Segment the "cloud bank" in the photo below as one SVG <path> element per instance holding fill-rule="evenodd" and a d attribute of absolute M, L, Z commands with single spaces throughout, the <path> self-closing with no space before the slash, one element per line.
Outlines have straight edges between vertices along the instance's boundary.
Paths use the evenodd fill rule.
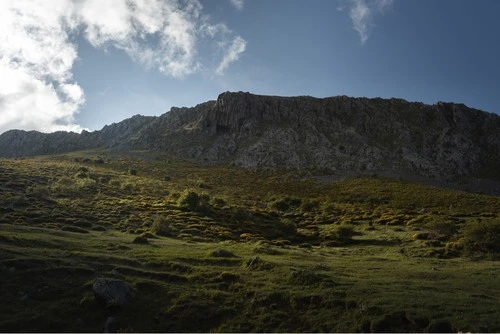
<path fill-rule="evenodd" d="M 154 68 L 168 76 L 179 78 L 201 71 L 212 71 L 220 75 L 245 51 L 246 43 L 244 39 L 236 35 L 222 23 L 213 24 L 203 10 L 199 0 L 53 0 L 2 0 L 0 4 L 0 88 L 0 133 L 13 128 L 50 132 L 60 130 L 80 132 L 82 128 L 75 122 L 75 117 L 85 102 L 84 91 L 73 78 L 72 67 L 78 56 L 76 38 L 85 38 L 94 47 L 104 49 L 112 47 L 122 50 L 134 60 L 147 67 Z M 215 65 L 207 65 L 199 52 L 201 45 L 217 45 L 218 54 L 209 54 L 208 59 L 219 59 Z M 243 1 L 232 1 L 235 6 L 243 6 Z"/>
<path fill-rule="evenodd" d="M 353 24 L 353 28 L 358 32 L 360 39 L 362 45 L 368 40 L 371 31 L 374 26 L 373 22 L 375 17 L 384 14 L 393 4 L 394 0 L 349 0 L 343 3 L 339 8 L 340 11 L 344 11 L 345 7 L 349 7 L 349 15 Z"/>

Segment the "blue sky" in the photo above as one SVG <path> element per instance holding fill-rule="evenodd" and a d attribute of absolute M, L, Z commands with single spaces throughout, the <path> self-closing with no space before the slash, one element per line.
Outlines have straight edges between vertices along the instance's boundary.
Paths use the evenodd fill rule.
<path fill-rule="evenodd" d="M 15 128 L 41 131 L 98 129 L 136 114 L 160 115 L 174 106 L 192 106 L 215 98 L 223 91 L 247 91 L 258 94 L 291 96 L 306 95 L 321 97 L 340 95 L 390 98 L 395 97 L 432 104 L 441 101 L 464 103 L 471 107 L 500 114 L 500 22 L 497 18 L 500 8 L 500 0 L 216 0 L 209 1 L 187 0 L 2 0 L 0 6 L 0 132 Z"/>

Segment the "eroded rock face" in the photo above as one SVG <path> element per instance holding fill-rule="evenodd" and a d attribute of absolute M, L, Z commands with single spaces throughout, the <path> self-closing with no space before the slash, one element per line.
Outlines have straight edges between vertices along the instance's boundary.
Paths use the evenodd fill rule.
<path fill-rule="evenodd" d="M 190 108 L 174 108 L 159 117 L 136 116 L 94 132 L 41 134 L 36 132 L 10 131 L 0 135 L 0 156 L 35 155 L 98 147 L 160 151 L 175 157 L 209 163 L 232 164 L 248 167 L 309 167 L 341 172 L 403 172 L 438 179 L 446 179 L 473 174 L 482 169 L 496 169 L 500 164 L 500 116 L 469 108 L 462 104 L 444 103 L 429 105 L 397 99 L 334 97 L 320 99 L 307 96 L 289 97 L 266 96 L 227 92 L 221 94 L 216 101 L 209 101 Z"/>
<path fill-rule="evenodd" d="M 176 155 L 215 163 L 228 162 L 247 167 L 266 166 L 307 167 L 324 168 L 335 171 L 404 171 L 434 178 L 447 178 L 451 176 L 470 175 L 485 166 L 498 164 L 500 144 L 500 117 L 458 104 L 442 103 L 433 106 L 396 99 L 380 99 L 352 98 L 344 96 L 321 99 L 310 97 L 288 97 L 260 96 L 247 93 L 222 93 L 212 107 L 200 112 L 196 119 L 190 121 L 190 127 L 176 134 L 177 138 L 166 136 L 172 144 L 163 148 Z"/>

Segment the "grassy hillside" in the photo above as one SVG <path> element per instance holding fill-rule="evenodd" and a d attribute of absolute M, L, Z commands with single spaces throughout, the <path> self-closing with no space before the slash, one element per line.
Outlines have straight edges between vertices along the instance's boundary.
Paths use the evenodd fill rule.
<path fill-rule="evenodd" d="M 0 288 L 3 301 L 0 306 L 0 331 L 101 331 L 109 316 L 117 317 L 119 331 L 161 332 L 346 331 L 380 332 L 385 331 L 500 331 L 500 265 L 500 198 L 421 186 L 408 182 L 372 177 L 362 177 L 334 182 L 316 182 L 302 170 L 254 170 L 201 166 L 136 153 L 134 158 L 93 152 L 81 152 L 66 155 L 25 159 L 0 160 Z M 98 276 L 121 279 L 131 286 L 134 297 L 123 307 L 104 307 L 95 301 L 91 287 Z"/>

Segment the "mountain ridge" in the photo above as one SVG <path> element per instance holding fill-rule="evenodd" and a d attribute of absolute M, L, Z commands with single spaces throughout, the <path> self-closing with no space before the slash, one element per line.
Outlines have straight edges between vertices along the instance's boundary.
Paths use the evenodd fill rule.
<path fill-rule="evenodd" d="M 45 134 L 34 131 L 11 130 L 0 135 L 0 157 L 15 157 L 67 152 L 101 147 L 109 149 L 158 151 L 179 158 L 214 164 L 230 164 L 245 167 L 284 167 L 324 169 L 333 172 L 402 172 L 434 179 L 455 179 L 476 174 L 485 169 L 493 170 L 500 165 L 500 119 L 498 115 L 470 108 L 462 104 L 440 102 L 431 105 L 394 98 L 356 98 L 344 96 L 321 98 L 306 96 L 287 97 L 259 95 L 241 92 L 224 92 L 214 101 L 208 101 L 189 108 L 173 108 L 168 112 L 159 116 L 135 116 L 104 127 L 99 131 L 76 133 L 58 132 Z"/>

